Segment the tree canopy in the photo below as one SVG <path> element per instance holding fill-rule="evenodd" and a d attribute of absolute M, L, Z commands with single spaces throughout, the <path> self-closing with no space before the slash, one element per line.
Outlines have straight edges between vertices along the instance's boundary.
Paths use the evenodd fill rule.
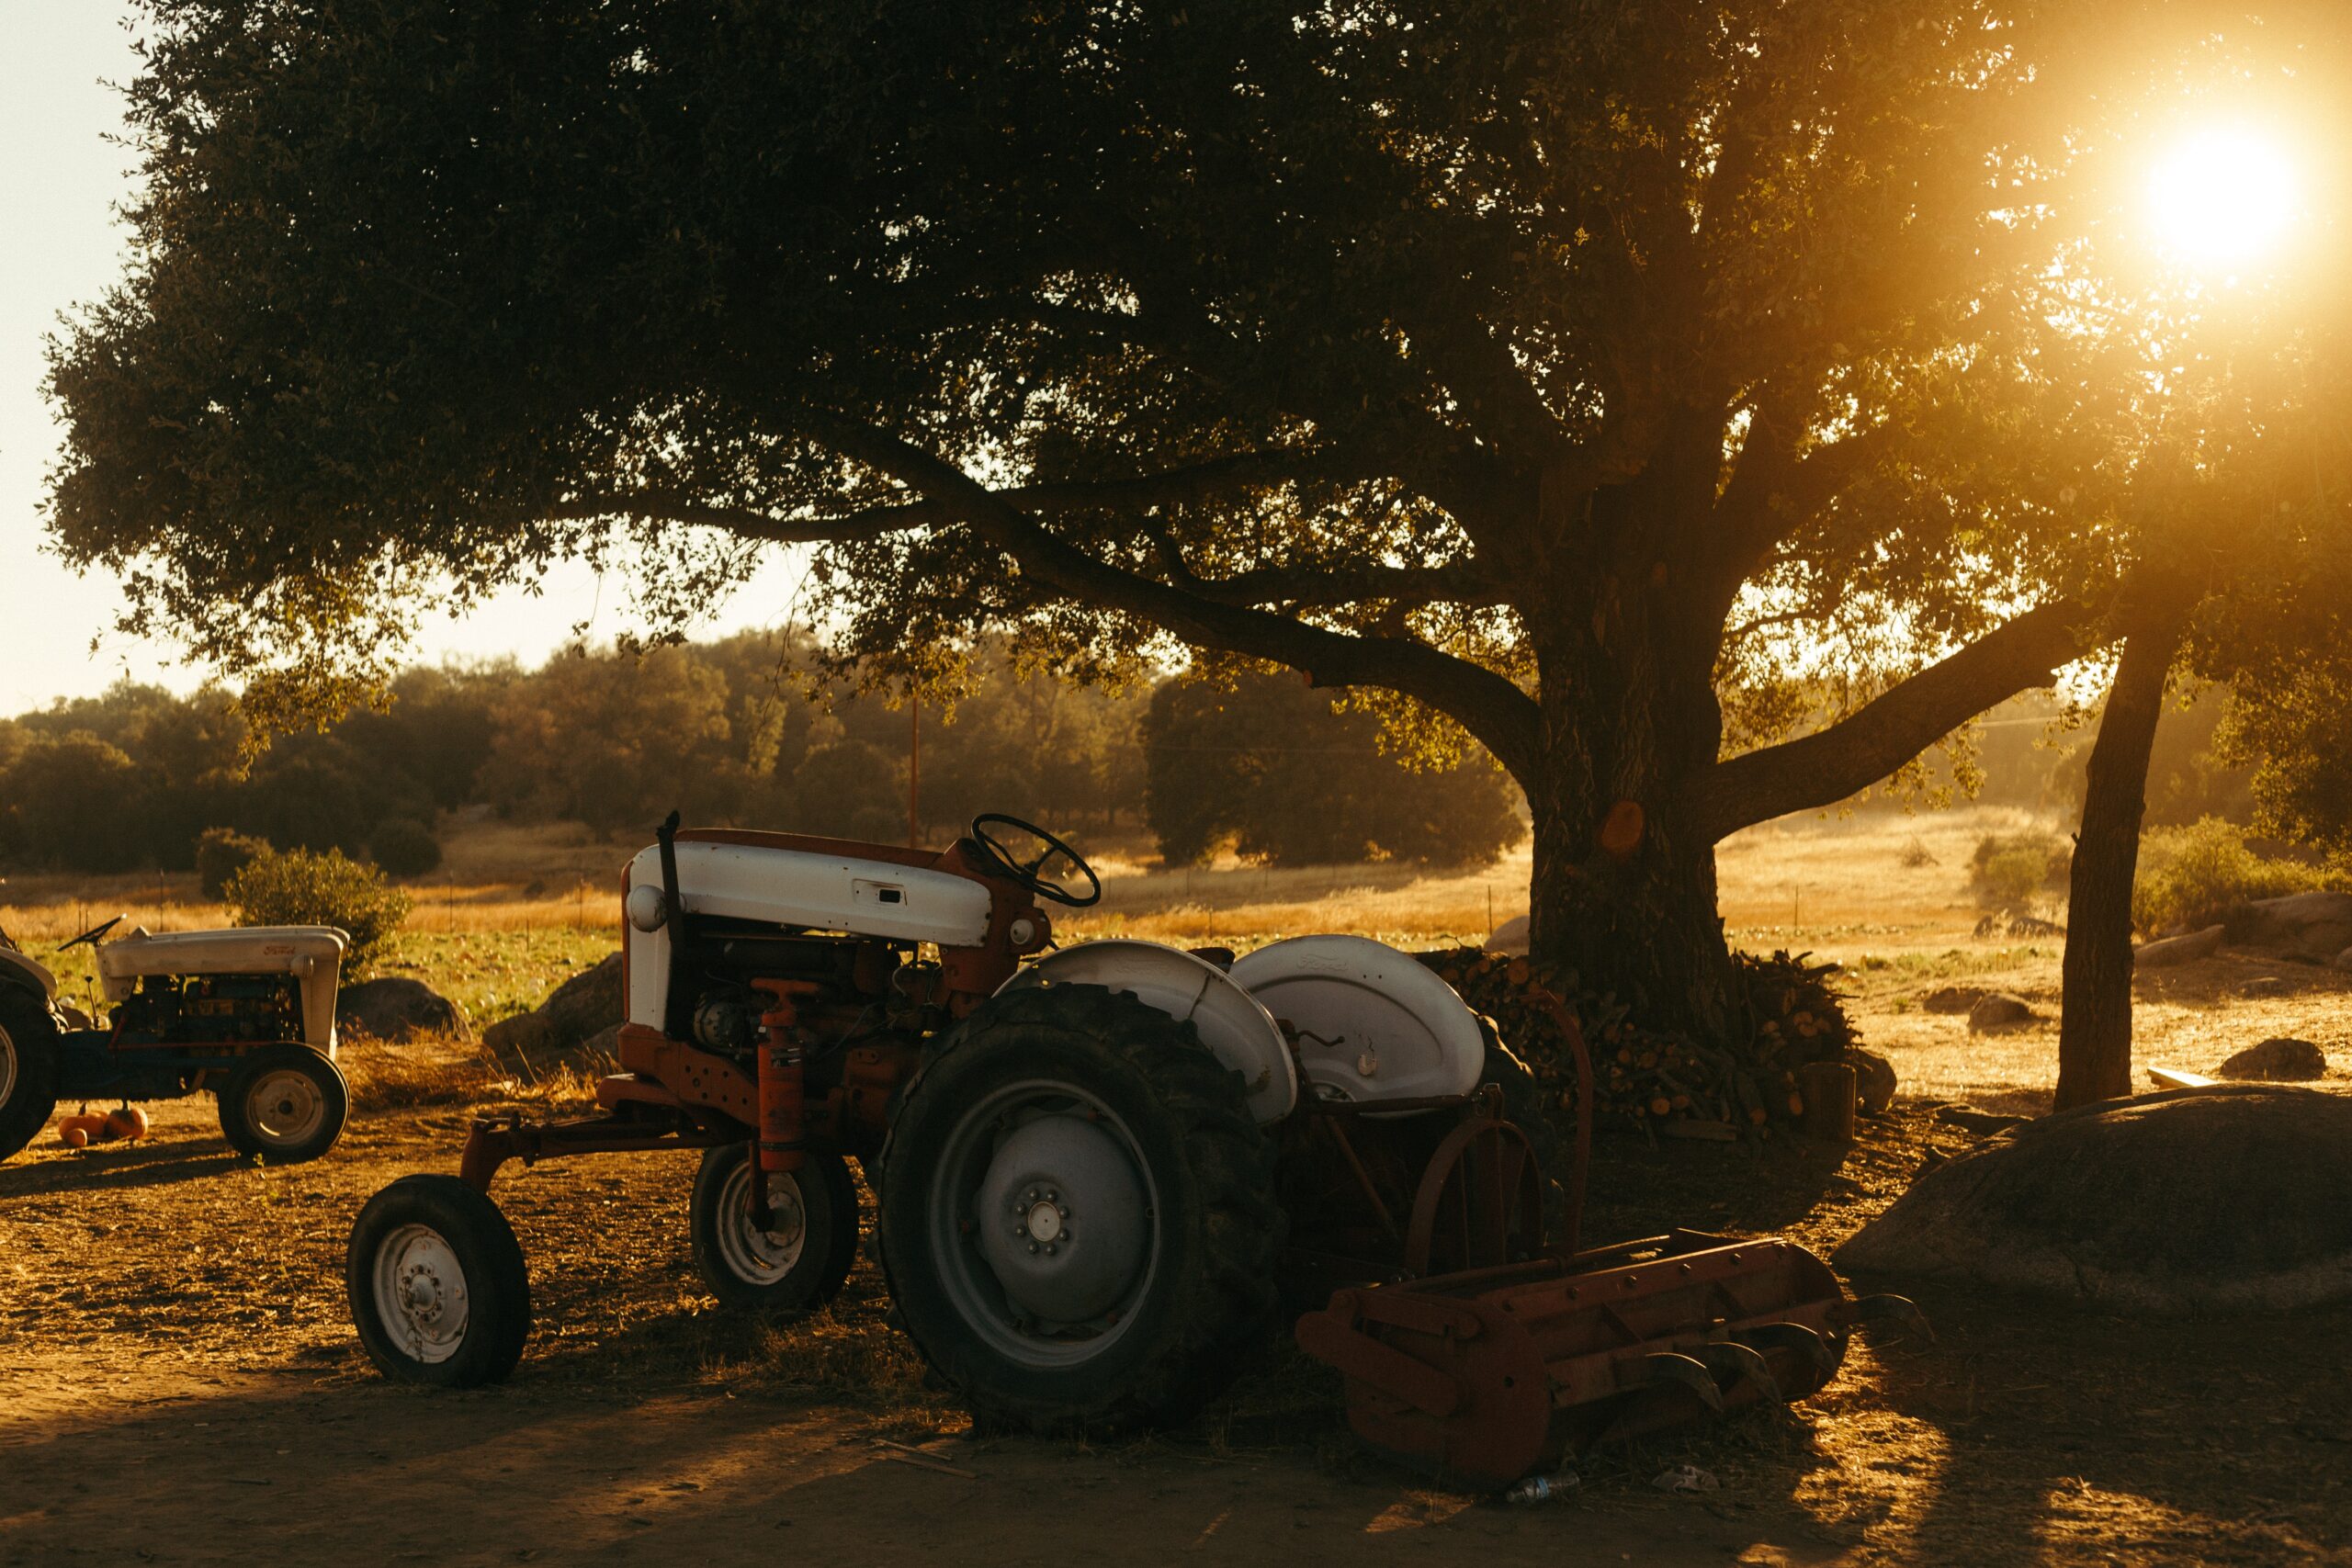
<path fill-rule="evenodd" d="M 2105 638 L 2104 605 L 2136 552 L 2119 493 L 2133 455 L 2137 335 L 2106 330 L 2080 268 L 2086 236 L 2117 198 L 2097 153 L 2136 125 L 2149 62 L 2207 46 L 2227 7 L 1996 0 L 1256 4 L 685 7 L 388 0 L 361 13 L 317 0 L 153 0 L 147 65 L 130 93 L 144 171 L 135 270 L 60 345 L 51 384 L 71 424 L 52 525 L 69 557 L 128 571 L 138 613 L 255 678 L 250 700 L 282 716 L 349 698 L 426 586 L 473 595 L 570 555 L 635 558 L 649 617 L 688 615 L 768 544 L 814 544 L 818 613 L 867 672 L 941 682 L 984 631 L 1075 671 L 1184 643 L 1379 692 L 1473 734 L 1526 789 L 1535 826 L 1534 938 L 1704 1029 L 1726 1016 L 1710 846 L 1742 825 L 1840 798 Z"/>

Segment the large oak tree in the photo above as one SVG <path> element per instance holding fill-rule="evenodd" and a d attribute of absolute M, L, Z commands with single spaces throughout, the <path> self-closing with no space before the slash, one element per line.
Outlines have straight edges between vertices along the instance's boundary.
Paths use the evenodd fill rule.
<path fill-rule="evenodd" d="M 1713 845 L 1737 828 L 1840 799 L 2107 637 L 2102 610 L 2131 551 L 2102 503 L 2098 332 L 2064 313 L 2070 171 L 2101 111 L 2101 51 L 2178 8 L 1981 0 L 1176 3 L 548 5 L 510 0 L 153 0 L 147 62 L 130 96 L 143 170 L 134 270 L 60 344 L 51 384 L 72 427 L 51 519 L 68 556 L 127 571 L 136 614 L 254 679 L 254 701 L 345 697 L 368 677 L 420 592 L 471 596 L 572 554 L 636 551 L 652 616 L 689 614 L 762 545 L 808 543 L 842 652 L 919 679 L 989 627 L 1075 664 L 1174 642 L 1290 668 L 1459 725 L 1522 784 L 1534 817 L 1533 942 L 1641 997 L 1663 1022 L 1720 1026 L 1728 971 L 1713 901 Z"/>

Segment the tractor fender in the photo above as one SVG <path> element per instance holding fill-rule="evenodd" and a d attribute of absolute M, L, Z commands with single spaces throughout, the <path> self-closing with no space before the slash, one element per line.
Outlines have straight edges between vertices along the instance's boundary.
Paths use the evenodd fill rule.
<path fill-rule="evenodd" d="M 13 987 L 29 991 L 40 998 L 45 1007 L 53 1006 L 57 989 L 55 978 L 46 967 L 24 953 L 11 949 L 0 948 L 0 987 Z"/>
<path fill-rule="evenodd" d="M 1450 986 L 1412 956 L 1379 942 L 1346 933 L 1294 937 L 1260 948 L 1233 964 L 1229 977 L 1298 1033 L 1301 1068 L 1318 1098 L 1360 1102 L 1466 1095 L 1482 1081 L 1486 1042 L 1476 1015 Z"/>
<path fill-rule="evenodd" d="M 1155 1010 L 1193 1023 L 1202 1042 L 1221 1063 L 1242 1076 L 1250 1113 L 1261 1127 L 1283 1120 L 1295 1107 L 1298 1089 L 1295 1069 L 1279 1025 L 1266 1009 L 1217 966 L 1175 947 L 1142 940 L 1107 939 L 1066 947 L 1028 966 L 1000 988 L 999 994 L 1044 981 L 1093 985 L 1132 995 Z"/>

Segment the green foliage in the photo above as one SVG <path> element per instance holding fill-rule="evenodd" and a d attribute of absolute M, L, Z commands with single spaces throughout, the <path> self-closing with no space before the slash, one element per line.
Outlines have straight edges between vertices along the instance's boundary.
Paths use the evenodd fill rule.
<path fill-rule="evenodd" d="M 368 845 L 376 864 L 388 874 L 396 876 L 421 876 L 438 869 L 443 859 L 440 842 L 427 825 L 411 817 L 390 819 L 376 829 Z"/>
<path fill-rule="evenodd" d="M 2178 928 L 2199 929 L 2221 921 L 2223 913 L 2235 904 L 2312 890 L 2324 885 L 2324 874 L 2317 867 L 2263 856 L 2248 844 L 2243 828 L 2215 818 L 2205 818 L 2188 827 L 2157 829 L 2143 836 L 2132 900 L 2132 922 L 2142 932 L 2155 935 Z"/>
<path fill-rule="evenodd" d="M 273 849 L 266 840 L 246 836 L 226 828 L 207 829 L 198 839 L 193 861 L 204 898 L 215 900 L 225 898 L 231 879 L 254 859 Z"/>
<path fill-rule="evenodd" d="M 380 870 L 348 859 L 334 849 L 322 853 L 294 850 L 264 852 L 231 877 L 223 892 L 239 925 L 322 925 L 340 928 L 350 937 L 345 962 L 349 971 L 362 971 L 383 952 L 413 907 L 408 896 L 389 885 Z"/>
<path fill-rule="evenodd" d="M 1380 750 L 1378 719 L 1358 712 L 1333 713 L 1330 700 L 1293 678 L 1244 672 L 1228 690 L 1207 682 L 1170 682 L 1155 692 L 1143 728 L 1148 769 L 1147 816 L 1170 863 L 1198 863 L 1229 843 L 1244 857 L 1278 863 L 1348 863 L 1371 859 L 1398 859 L 1443 866 L 1487 864 L 1522 834 L 1508 780 L 1482 752 L 1448 768 L 1414 771 Z"/>
<path fill-rule="evenodd" d="M 2065 887 L 2071 863 L 2071 848 L 2066 840 L 2046 831 L 2030 830 L 2018 833 L 1985 835 L 1973 849 L 1971 863 L 1971 886 L 1982 902 L 1992 908 L 2011 910 L 2025 909 L 2041 897 Z"/>
<path fill-rule="evenodd" d="M 1084 671 L 1163 649 L 1166 631 L 1438 708 L 1525 777 L 1542 626 L 1546 682 L 1648 692 L 1627 644 L 1659 620 L 1607 610 L 1671 560 L 1678 590 L 1729 603 L 1749 582 L 1759 614 L 1838 668 L 1818 690 L 1843 710 L 1996 620 L 1985 592 L 2070 592 L 2109 564 L 2093 524 L 2105 429 L 2083 412 L 2113 379 L 2048 312 L 2069 151 L 2127 94 L 2061 96 L 2074 34 L 1933 0 L 1604 7 L 1571 26 L 1554 6 L 967 7 L 910 26 L 852 0 L 780 8 L 599 8 L 386 0 L 363 49 L 298 0 L 173 0 L 131 91 L 141 267 L 84 315 L 52 363 L 68 435 L 55 486 L 54 531 L 73 560 L 149 565 L 134 614 L 181 629 L 200 654 L 260 674 L 255 702 L 300 718 L 379 675 L 418 580 L 446 572 L 463 600 L 550 561 L 646 546 L 649 620 L 670 629 L 740 574 L 752 543 L 782 533 L 824 540 L 809 587 L 844 650 L 925 682 L 989 631 Z M 1678 747 L 1720 672 L 1735 748 L 1817 717 L 1823 705 L 1782 700 L 1770 631 L 1691 616 L 1657 716 Z M 1028 525 L 971 514 L 954 493 L 970 476 L 1055 488 L 1025 498 Z M 1986 179 L 2010 190 L 1996 244 L 1977 195 Z M 2102 85 L 2150 63 L 2102 39 Z M 1743 484 L 1690 452 L 1737 452 Z"/>
<path fill-rule="evenodd" d="M 901 762 L 867 741 L 844 739 L 829 742 L 810 751 L 795 771 L 790 785 L 797 807 L 794 824 L 812 832 L 858 840 L 885 842 L 903 841 L 907 829 Z"/>
<path fill-rule="evenodd" d="M 147 779 L 128 753 L 87 730 L 76 729 L 57 739 L 38 741 L 25 750 L 0 783 L 0 801 L 8 818 L 7 835 L 23 863 L 38 867 L 113 873 L 135 869 L 148 855 L 141 823 L 147 795 Z"/>

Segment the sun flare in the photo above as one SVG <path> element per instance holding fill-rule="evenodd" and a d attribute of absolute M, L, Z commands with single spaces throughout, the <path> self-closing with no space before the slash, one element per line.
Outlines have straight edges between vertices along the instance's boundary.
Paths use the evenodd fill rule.
<path fill-rule="evenodd" d="M 2275 250 L 2296 218 L 2301 184 L 2294 160 L 2279 143 L 2257 131 L 2239 127 L 2213 127 L 2192 132 L 2171 144 L 2151 167 L 2146 188 L 2149 221 L 2159 246 L 2177 259 L 2200 268 L 2244 265 Z"/>

